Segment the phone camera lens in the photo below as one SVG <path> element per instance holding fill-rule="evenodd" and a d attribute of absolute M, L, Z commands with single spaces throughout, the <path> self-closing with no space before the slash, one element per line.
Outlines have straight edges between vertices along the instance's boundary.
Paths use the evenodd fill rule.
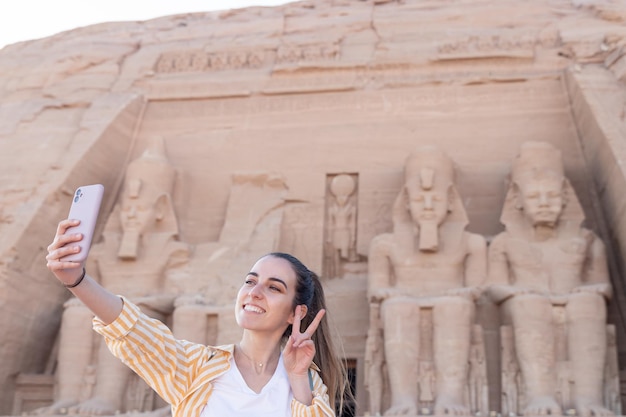
<path fill-rule="evenodd" d="M 78 202 L 79 198 L 79 196 L 77 196 L 74 198 L 74 202 Z"/>

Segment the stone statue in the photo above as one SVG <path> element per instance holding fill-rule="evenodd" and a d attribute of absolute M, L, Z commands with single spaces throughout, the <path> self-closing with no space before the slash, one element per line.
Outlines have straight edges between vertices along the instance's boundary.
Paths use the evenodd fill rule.
<path fill-rule="evenodd" d="M 503 323 L 513 327 L 513 346 L 521 375 L 523 390 L 519 398 L 525 398 L 518 411 L 526 415 L 559 414 L 574 408 L 579 416 L 601 416 L 613 414 L 603 404 L 603 385 L 607 346 L 606 301 L 611 295 L 604 244 L 593 232 L 581 226 L 584 217 L 581 207 L 569 182 L 565 177 L 560 152 L 548 143 L 528 142 L 523 144 L 512 166 L 511 181 L 501 218 L 506 230 L 495 237 L 489 248 L 489 285 L 488 293 L 493 301 L 501 306 Z M 515 366 L 509 357 L 506 372 L 507 386 L 515 383 Z M 562 365 L 555 357 L 562 349 L 568 358 L 568 370 L 559 371 Z M 509 391 L 507 409 L 511 415 L 514 411 L 516 394 Z M 571 385 L 565 381 L 573 381 L 573 393 L 568 393 Z M 561 331 L 564 335 L 564 341 L 558 341 Z M 567 397 L 572 397 L 572 404 L 567 404 Z"/>
<path fill-rule="evenodd" d="M 511 329 L 507 327 L 502 328 L 500 337 L 501 345 L 501 414 L 506 417 L 511 417 L 517 415 L 517 411 L 521 402 L 520 393 L 518 387 L 522 387 L 522 381 L 518 361 L 517 363 L 515 352 L 513 345 L 513 339 Z"/>
<path fill-rule="evenodd" d="M 347 174 L 342 174 L 334 176 L 329 185 L 329 191 L 333 198 L 328 209 L 328 219 L 327 248 L 328 256 L 327 277 L 334 278 L 342 276 L 341 266 L 343 261 L 353 262 L 358 261 L 358 256 L 356 252 L 356 230 L 357 226 L 356 219 L 357 212 L 353 194 L 355 193 L 356 185 L 354 178 Z"/>
<path fill-rule="evenodd" d="M 384 357 L 382 333 L 382 324 L 380 318 L 380 303 L 378 301 L 370 303 L 370 323 L 366 343 L 365 384 L 369 394 L 369 410 L 375 416 L 379 416 L 382 408 L 382 400 L 384 387 L 386 382 L 384 368 Z"/>
<path fill-rule="evenodd" d="M 466 232 L 467 218 L 454 184 L 454 166 L 449 157 L 436 148 L 423 147 L 406 159 L 404 185 L 394 204 L 393 213 L 394 232 L 376 236 L 372 241 L 369 252 L 369 301 L 380 303 L 384 345 L 384 360 L 390 387 L 391 404 L 384 415 L 415 415 L 425 410 L 418 397 L 418 381 L 427 381 L 419 375 L 420 362 L 432 360 L 434 376 L 434 408 L 427 411 L 436 414 L 469 414 L 471 410 L 466 401 L 472 329 L 474 321 L 475 302 L 486 274 L 486 243 L 482 236 Z M 431 319 L 427 327 L 421 323 Z M 432 330 L 419 332 L 424 327 Z M 370 410 L 373 415 L 380 410 Z"/>
<path fill-rule="evenodd" d="M 146 313 L 163 320 L 173 311 L 173 303 L 176 295 L 175 290 L 168 288 L 168 275 L 188 261 L 188 246 L 177 240 L 178 226 L 171 199 L 175 178 L 175 171 L 166 158 L 162 139 L 156 138 L 148 149 L 128 166 L 120 202 L 108 220 L 103 233 L 103 241 L 93 246 L 90 252 L 87 269 L 106 286 L 116 293 L 123 294 L 138 304 Z M 37 410 L 38 414 L 74 413 L 84 415 L 110 415 L 123 411 L 128 379 L 132 371 L 112 356 L 100 338 L 95 338 L 91 326 L 92 314 L 74 297 L 66 303 L 62 321 L 58 360 L 55 402 L 52 406 Z M 95 381 L 86 398 L 81 393 L 81 387 L 86 384 L 85 375 L 95 364 Z M 96 358 L 93 365 L 92 356 Z"/>

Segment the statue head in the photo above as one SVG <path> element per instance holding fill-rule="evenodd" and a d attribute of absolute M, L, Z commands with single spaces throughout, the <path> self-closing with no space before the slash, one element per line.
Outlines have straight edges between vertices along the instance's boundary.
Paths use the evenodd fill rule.
<path fill-rule="evenodd" d="M 127 167 L 121 199 L 119 214 L 119 219 L 123 233 L 122 241 L 118 254 L 121 258 L 130 259 L 136 259 L 138 252 L 140 239 L 147 233 L 169 232 L 174 235 L 177 231 L 171 199 L 175 178 L 175 170 L 166 158 L 163 140 L 161 137 L 156 137 L 151 142 L 149 146 L 140 157 L 131 162 Z"/>
<path fill-rule="evenodd" d="M 431 147 L 425 147 L 413 153 L 407 158 L 405 166 L 405 180 L 404 189 L 406 194 L 408 209 L 412 219 L 416 224 L 433 223 L 439 225 L 444 221 L 451 210 L 454 197 L 453 189 L 454 181 L 454 170 L 453 163 L 447 155 L 438 149 Z"/>
<path fill-rule="evenodd" d="M 329 187 L 332 194 L 335 198 L 339 206 L 345 206 L 348 202 L 350 198 L 356 187 L 356 184 L 354 180 L 351 175 L 345 174 L 341 174 L 336 176 L 332 179 Z"/>
<path fill-rule="evenodd" d="M 549 143 L 529 141 L 522 144 L 519 152 L 512 164 L 509 189 L 501 218 L 502 223 L 511 231 L 516 229 L 516 226 L 529 225 L 535 228 L 554 229 L 558 227 L 572 226 L 574 230 L 578 228 L 584 219 L 582 209 L 571 186 L 564 173 L 561 152 Z"/>
<path fill-rule="evenodd" d="M 561 160 L 561 152 L 547 143 L 539 142 L 526 142 L 521 146 L 519 156 L 513 161 L 511 180 L 516 199 L 516 208 L 523 211 L 525 218 L 534 226 L 540 226 L 555 227 L 567 202 L 565 192 L 566 181 Z"/>
<path fill-rule="evenodd" d="M 402 229 L 416 230 L 419 234 L 419 249 L 426 251 L 438 251 L 438 228 L 444 224 L 455 223 L 461 231 L 467 223 L 466 214 L 454 185 L 454 163 L 443 151 L 431 146 L 426 146 L 415 151 L 406 159 L 404 175 L 404 186 L 394 205 L 394 233 L 404 233 Z"/>

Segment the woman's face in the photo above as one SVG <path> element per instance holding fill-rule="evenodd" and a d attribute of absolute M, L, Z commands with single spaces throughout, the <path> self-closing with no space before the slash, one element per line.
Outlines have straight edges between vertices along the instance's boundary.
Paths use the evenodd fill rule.
<path fill-rule="evenodd" d="M 235 314 L 237 322 L 242 329 L 272 332 L 276 331 L 282 334 L 289 324 L 293 323 L 294 313 L 294 302 L 297 280 L 296 275 L 291 265 L 288 261 L 281 258 L 270 256 L 265 256 L 255 263 L 245 278 L 243 284 L 238 293 Z"/>

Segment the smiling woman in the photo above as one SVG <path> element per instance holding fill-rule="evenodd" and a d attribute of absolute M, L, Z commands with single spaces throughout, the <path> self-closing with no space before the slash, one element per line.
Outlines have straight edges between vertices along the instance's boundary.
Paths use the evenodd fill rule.
<path fill-rule="evenodd" d="M 206 12 L 260 6 L 278 6 L 290 2 L 283 0 L 180 0 L 175 2 L 164 0 L 145 2 L 131 2 L 120 0 L 114 0 L 96 3 L 77 0 L 59 0 L 52 2 L 41 0 L 23 0 L 13 3 L 3 2 L 0 6 L 0 25 L 3 29 L 0 33 L 0 49 L 10 44 L 47 37 L 61 32 L 104 22 L 141 21 L 170 15 L 199 12 Z M 67 14 L 68 9 L 73 12 Z"/>
<path fill-rule="evenodd" d="M 335 416 L 335 399 L 350 398 L 347 376 L 342 361 L 336 356 L 325 315 L 326 303 L 323 288 L 318 276 L 293 256 L 285 253 L 271 253 L 259 258 L 246 276 L 236 298 L 235 315 L 238 325 L 244 330 L 238 344 L 218 347 L 208 346 L 177 339 L 161 321 L 149 317 L 127 299 L 111 293 L 84 272 L 84 263 L 61 261 L 63 257 L 77 252 L 77 244 L 83 236 L 66 232 L 70 227 L 77 226 L 78 220 L 63 220 L 59 224 L 52 244 L 48 246 L 47 265 L 61 283 L 74 283 L 82 272 L 80 284 L 68 287 L 96 316 L 93 329 L 103 336 L 111 352 L 140 376 L 170 405 L 173 416 L 197 417 L 232 416 Z"/>

